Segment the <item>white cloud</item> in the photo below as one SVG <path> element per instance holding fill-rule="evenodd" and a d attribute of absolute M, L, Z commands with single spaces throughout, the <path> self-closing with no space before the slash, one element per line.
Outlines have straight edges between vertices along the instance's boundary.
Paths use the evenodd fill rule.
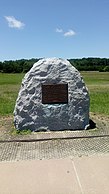
<path fill-rule="evenodd" d="M 15 28 L 20 29 L 24 27 L 26 25 L 20 21 L 16 19 L 14 18 L 16 17 L 10 16 L 4 16 L 7 22 L 8 22 L 8 26 L 12 28 Z"/>
<path fill-rule="evenodd" d="M 63 30 L 59 28 L 58 29 L 57 27 L 56 32 L 61 33 L 63 32 Z"/>
<path fill-rule="evenodd" d="M 64 33 L 64 35 L 65 37 L 77 35 L 76 34 L 73 30 L 68 30 L 68 31 Z"/>

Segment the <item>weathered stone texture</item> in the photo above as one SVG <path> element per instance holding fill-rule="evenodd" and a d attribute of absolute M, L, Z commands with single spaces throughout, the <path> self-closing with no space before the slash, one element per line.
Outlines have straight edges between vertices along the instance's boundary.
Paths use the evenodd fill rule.
<path fill-rule="evenodd" d="M 26 74 L 23 80 L 18 96 L 15 107 L 14 114 L 14 123 L 16 128 L 21 130 L 24 129 L 31 129 L 32 131 L 51 130 L 61 130 L 70 129 L 74 130 L 79 129 L 84 129 L 89 123 L 89 95 L 87 89 L 83 80 L 79 72 L 66 60 L 54 58 L 49 58 L 47 59 L 43 59 L 34 64 L 30 71 Z M 51 84 L 57 84 L 68 83 L 68 104 L 42 104 L 42 92 L 41 85 L 46 83 Z"/>

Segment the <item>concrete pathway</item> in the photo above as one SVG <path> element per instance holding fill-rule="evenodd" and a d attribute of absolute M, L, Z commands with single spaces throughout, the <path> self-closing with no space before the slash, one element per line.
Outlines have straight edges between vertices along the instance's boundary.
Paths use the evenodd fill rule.
<path fill-rule="evenodd" d="M 67 158 L 65 159 L 38 160 L 34 160 L 14 162 L 0 162 L 0 194 L 108 194 L 109 192 L 109 155 L 104 155 L 100 156 L 80 157 Z"/>

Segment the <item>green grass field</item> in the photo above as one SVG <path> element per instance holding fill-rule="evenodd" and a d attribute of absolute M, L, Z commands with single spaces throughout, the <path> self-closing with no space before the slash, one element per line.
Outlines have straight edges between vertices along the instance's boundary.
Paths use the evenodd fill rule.
<path fill-rule="evenodd" d="M 15 105 L 15 103 L 18 93 L 21 83 L 21 81 L 24 76 L 24 74 L 1 74 L 0 72 L 0 115 L 2 115 L 13 114 L 13 110 Z"/>
<path fill-rule="evenodd" d="M 90 96 L 90 111 L 96 113 L 104 114 L 105 115 L 109 115 L 109 72 L 83 72 L 81 73 L 86 84 L 88 88 Z"/>
<path fill-rule="evenodd" d="M 96 113 L 107 115 L 109 115 L 109 71 L 108 73 L 96 72 L 81 72 L 81 74 L 88 88 L 90 96 L 90 111 Z M 6 115 L 13 114 L 15 103 L 18 93 L 21 83 L 21 81 L 24 76 L 24 74 L 4 74 L 0 73 L 0 115 Z"/>

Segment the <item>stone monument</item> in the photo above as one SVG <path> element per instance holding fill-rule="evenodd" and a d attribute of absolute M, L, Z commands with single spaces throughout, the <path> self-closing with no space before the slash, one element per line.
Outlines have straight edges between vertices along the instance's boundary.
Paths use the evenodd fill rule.
<path fill-rule="evenodd" d="M 14 122 L 16 129 L 22 130 L 25 129 L 29 129 L 33 131 L 52 130 L 76 130 L 85 129 L 88 124 L 89 126 L 89 96 L 88 91 L 82 78 L 80 74 L 77 69 L 71 65 L 69 61 L 61 59 L 53 58 L 46 59 L 42 59 L 35 63 L 28 73 L 26 73 L 21 86 L 16 103 L 14 111 Z"/>

